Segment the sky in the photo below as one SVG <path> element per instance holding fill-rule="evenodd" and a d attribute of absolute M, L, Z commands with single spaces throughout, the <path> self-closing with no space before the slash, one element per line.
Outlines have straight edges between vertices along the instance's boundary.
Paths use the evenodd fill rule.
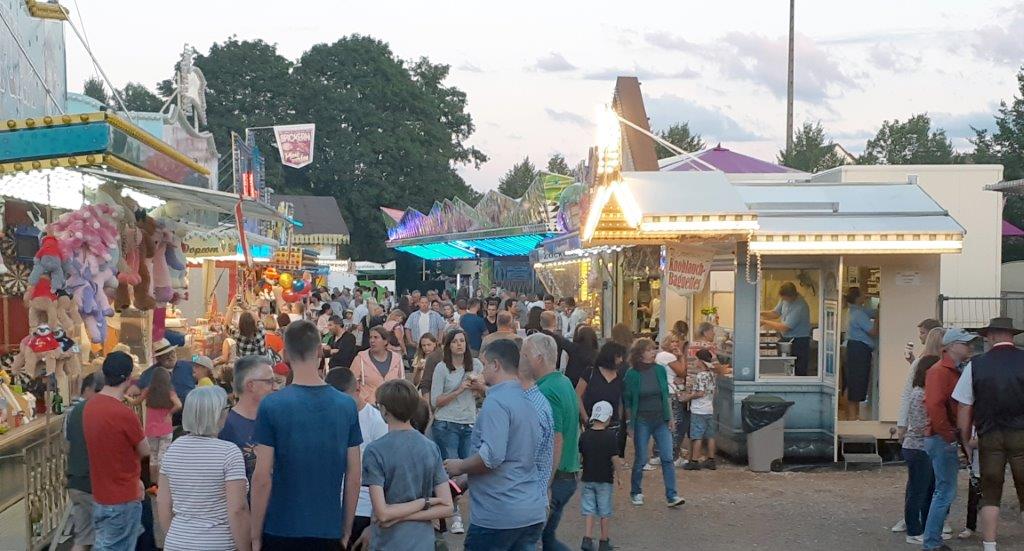
<path fill-rule="evenodd" d="M 172 3 L 113 0 L 64 0 L 76 22 L 81 24 L 102 67 L 118 88 L 132 80 L 150 86 L 168 77 L 186 42 L 203 52 L 231 35 L 276 43 L 282 55 L 295 60 L 315 43 L 331 42 L 350 34 L 368 35 L 388 42 L 397 56 L 411 60 L 423 57 L 452 66 L 449 83 L 465 91 L 477 132 L 468 140 L 491 158 L 479 168 L 459 168 L 466 181 L 480 192 L 496 188 L 500 176 L 525 155 L 539 165 L 558 152 L 574 165 L 594 142 L 596 112 L 610 102 L 616 75 L 639 76 L 651 125 L 655 130 L 685 121 L 708 142 L 771 161 L 785 144 L 786 51 L 789 3 L 784 0 L 728 0 L 721 2 L 671 2 L 667 0 L 474 2 L 461 0 L 364 2 L 309 0 L 291 3 L 176 0 Z M 1016 75 L 1024 58 L 1024 41 L 1018 33 L 1024 26 L 1024 1 L 863 0 L 858 3 L 796 0 L 795 124 L 820 120 L 830 137 L 856 154 L 884 121 L 927 112 L 961 150 L 970 150 L 971 126 L 990 129 L 1000 100 L 1010 100 L 1017 90 Z M 68 32 L 68 89 L 75 92 L 95 72 L 83 46 Z"/>

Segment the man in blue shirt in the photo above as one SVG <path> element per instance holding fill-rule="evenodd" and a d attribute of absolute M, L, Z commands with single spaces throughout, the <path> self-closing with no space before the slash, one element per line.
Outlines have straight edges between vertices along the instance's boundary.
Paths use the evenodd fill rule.
<path fill-rule="evenodd" d="M 811 328 L 809 308 L 804 298 L 797 292 L 796 287 L 792 282 L 785 282 L 780 287 L 779 291 L 780 301 L 772 311 L 761 313 L 763 327 L 780 332 L 783 338 L 791 342 L 791 352 L 795 358 L 794 375 L 803 376 L 809 375 L 810 344 Z"/>
<path fill-rule="evenodd" d="M 467 312 L 460 317 L 459 322 L 460 327 L 466 332 L 467 340 L 473 356 L 475 357 L 479 356 L 483 337 L 486 331 L 486 326 L 484 320 L 479 314 L 482 302 L 478 299 L 474 298 L 469 301 Z"/>
<path fill-rule="evenodd" d="M 154 365 L 144 371 L 136 382 L 125 392 L 129 396 L 138 396 L 140 392 L 149 386 L 155 369 L 165 369 L 170 371 L 172 387 L 183 404 L 187 395 L 197 385 L 193 376 L 193 363 L 188 361 L 176 361 L 176 347 L 164 338 L 153 343 Z M 181 427 L 181 409 L 172 415 L 172 424 L 176 427 Z"/>
<path fill-rule="evenodd" d="M 340 541 L 349 541 L 361 479 L 360 445 L 362 441 L 355 401 L 324 382 L 318 375 L 320 340 L 319 332 L 312 322 L 301 320 L 288 325 L 284 335 L 284 352 L 294 375 L 293 383 L 285 388 L 267 396 L 260 402 L 255 426 L 256 462 L 251 491 L 251 532 L 253 548 L 266 551 L 300 549 L 338 549 Z"/>
<path fill-rule="evenodd" d="M 527 398 L 518 380 L 519 354 L 517 345 L 512 340 L 499 340 L 489 344 L 483 355 L 484 377 L 490 388 L 473 430 L 471 443 L 477 452 L 465 460 L 446 460 L 445 467 L 451 477 L 469 474 L 472 519 L 465 542 L 466 551 L 509 551 L 537 548 L 547 515 L 547 480 L 542 480 L 537 463 L 537 449 L 542 437 L 541 423 L 534 407 Z"/>

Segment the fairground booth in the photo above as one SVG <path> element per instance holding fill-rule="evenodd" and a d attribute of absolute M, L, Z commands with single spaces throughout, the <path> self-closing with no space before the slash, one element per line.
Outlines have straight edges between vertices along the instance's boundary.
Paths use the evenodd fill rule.
<path fill-rule="evenodd" d="M 782 168 L 743 173 L 744 167 L 712 165 L 709 161 L 722 150 L 675 159 L 660 168 L 654 158 L 654 140 L 628 134 L 638 128 L 648 130 L 636 80 L 619 78 L 616 103 L 599 126 L 598 168 L 580 236 L 580 248 L 619 247 L 618 256 L 647 257 L 639 296 L 624 285 L 618 303 L 645 302 L 659 314 L 656 335 L 664 336 L 678 319 L 689 323 L 690 354 L 708 347 L 721 363 L 715 409 L 719 425 L 718 446 L 727 454 L 742 459 L 747 453 L 740 415 L 741 400 L 755 393 L 773 394 L 794 403 L 785 418 L 785 457 L 835 461 L 843 438 L 885 439 L 894 418 L 909 365 L 904 358 L 909 342 L 918 343 L 917 322 L 935 315 L 943 255 L 960 255 L 965 246 L 965 228 L 914 179 L 851 182 L 834 174 L 810 175 Z M 844 299 L 853 288 L 864 297 L 857 307 L 877 320 L 880 337 L 870 360 L 866 397 L 859 407 L 847 408 L 844 395 L 850 309 Z M 797 302 L 807 303 L 802 324 L 807 336 L 796 337 L 782 326 L 773 311 L 785 310 L 794 290 Z M 961 179 L 961 184 L 982 194 L 987 172 L 979 179 Z M 617 321 L 635 323 L 630 308 L 617 308 Z M 631 105 L 632 115 L 620 103 L 629 96 L 641 103 Z M 978 205 L 991 207 L 987 194 Z"/>
<path fill-rule="evenodd" d="M 381 208 L 388 234 L 387 247 L 419 259 L 423 274 L 427 273 L 427 261 L 474 261 L 478 262 L 479 286 L 485 288 L 495 285 L 505 289 L 526 292 L 537 292 L 536 277 L 529 256 L 544 240 L 566 233 L 567 213 L 576 207 L 583 188 L 572 177 L 541 172 L 522 197 L 514 199 L 494 190 L 488 192 L 474 207 L 457 198 L 435 202 L 428 215 L 410 208 L 398 215 L 395 209 Z"/>

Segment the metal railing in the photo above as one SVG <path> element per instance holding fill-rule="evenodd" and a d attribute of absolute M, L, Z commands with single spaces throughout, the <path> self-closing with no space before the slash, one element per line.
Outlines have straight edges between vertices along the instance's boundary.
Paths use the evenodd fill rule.
<path fill-rule="evenodd" d="M 938 300 L 938 316 L 944 326 L 973 327 L 982 327 L 987 325 L 992 317 L 1011 317 L 1014 321 L 1014 325 L 1018 327 L 1024 326 L 1024 293 L 1012 293 L 1008 292 L 999 297 L 954 297 L 939 295 Z"/>

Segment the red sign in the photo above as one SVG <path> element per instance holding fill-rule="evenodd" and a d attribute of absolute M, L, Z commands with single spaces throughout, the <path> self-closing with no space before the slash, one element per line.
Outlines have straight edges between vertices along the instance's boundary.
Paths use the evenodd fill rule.
<path fill-rule="evenodd" d="M 283 165 L 295 168 L 300 168 L 312 163 L 314 142 L 315 124 L 300 124 L 298 125 L 290 125 L 274 126 L 275 137 Z"/>
<path fill-rule="evenodd" d="M 246 233 L 244 227 L 244 223 L 243 204 L 241 198 L 236 205 L 235 209 L 236 225 L 239 235 L 239 243 L 243 253 L 246 266 L 252 266 L 252 261 L 251 252 L 248 245 Z"/>

